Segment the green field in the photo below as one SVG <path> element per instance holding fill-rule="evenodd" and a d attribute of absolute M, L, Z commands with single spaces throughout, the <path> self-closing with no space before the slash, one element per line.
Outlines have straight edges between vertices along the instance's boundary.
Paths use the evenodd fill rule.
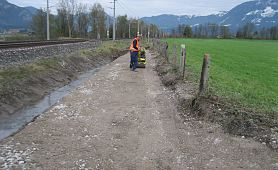
<path fill-rule="evenodd" d="M 173 42 L 180 46 L 180 44 L 186 44 L 187 50 L 187 66 L 194 76 L 189 79 L 198 82 L 201 70 L 202 58 L 205 53 L 209 53 L 211 57 L 211 62 L 209 84 L 209 93 L 218 96 L 223 100 L 237 104 L 259 112 L 272 113 L 278 113 L 278 41 L 243 40 L 221 40 L 199 39 L 166 39 L 169 45 L 169 49 L 168 51 L 171 57 Z M 177 51 L 181 51 L 179 47 Z"/>

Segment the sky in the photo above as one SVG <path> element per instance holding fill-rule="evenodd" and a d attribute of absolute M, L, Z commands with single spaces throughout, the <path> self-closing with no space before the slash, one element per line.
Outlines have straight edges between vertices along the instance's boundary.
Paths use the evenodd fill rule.
<path fill-rule="evenodd" d="M 122 15 L 126 14 L 130 17 L 135 17 L 154 16 L 162 14 L 187 15 L 205 15 L 212 14 L 216 13 L 220 11 L 228 11 L 237 5 L 250 0 L 116 0 L 116 15 Z M 87 4 L 88 7 L 92 6 L 95 3 L 99 3 L 103 6 L 105 10 L 109 15 L 113 15 L 113 9 L 111 9 L 113 6 L 112 0 L 75 0 L 79 3 Z M 10 2 L 19 6 L 33 6 L 37 8 L 46 8 L 46 0 L 7 0 Z M 50 5 L 52 13 L 55 13 L 59 0 L 49 0 Z"/>

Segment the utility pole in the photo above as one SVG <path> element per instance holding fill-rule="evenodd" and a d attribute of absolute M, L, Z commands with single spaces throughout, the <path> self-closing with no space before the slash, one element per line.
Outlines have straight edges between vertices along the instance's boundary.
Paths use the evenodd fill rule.
<path fill-rule="evenodd" d="M 138 17 L 138 30 L 137 34 L 139 37 L 140 31 L 140 21 Z"/>
<path fill-rule="evenodd" d="M 110 36 L 109 38 L 110 32 L 109 34 L 110 24 L 110 18 L 109 17 L 111 16 L 108 16 L 108 20 L 107 33 L 107 38 L 109 41 Z"/>
<path fill-rule="evenodd" d="M 49 0 L 47 0 L 47 40 L 50 40 L 50 36 L 49 23 Z"/>
<path fill-rule="evenodd" d="M 148 27 L 148 42 L 149 44 L 150 34 L 150 24 Z"/>
<path fill-rule="evenodd" d="M 131 37 L 131 19 L 129 22 L 129 40 Z"/>
<path fill-rule="evenodd" d="M 115 4 L 116 0 L 114 0 L 114 15 L 113 28 L 113 41 L 115 41 L 116 37 L 116 5 Z"/>

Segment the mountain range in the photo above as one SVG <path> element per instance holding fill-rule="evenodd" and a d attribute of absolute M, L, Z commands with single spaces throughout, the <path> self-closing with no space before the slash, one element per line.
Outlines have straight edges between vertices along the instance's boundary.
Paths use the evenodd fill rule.
<path fill-rule="evenodd" d="M 8 1 L 4 0 L 0 0 L 0 28 L 4 29 L 7 28 L 28 28 L 32 20 L 32 16 L 36 13 L 37 9 L 33 7 L 20 7 L 10 3 Z"/>
<path fill-rule="evenodd" d="M 228 26 L 233 30 L 235 30 L 241 27 L 247 23 L 251 23 L 255 24 L 259 29 L 264 27 L 269 28 L 269 27 L 278 25 L 278 0 L 255 0 L 253 1 L 249 1 L 241 4 L 235 7 L 229 11 L 223 11 L 216 14 L 205 16 L 194 16 L 185 15 L 181 16 L 173 15 L 165 15 L 167 14 L 157 16 L 147 17 L 142 18 L 143 22 L 155 24 L 161 28 L 161 29 L 168 30 L 176 27 L 180 24 L 195 26 L 202 24 L 206 24 L 210 23 Z"/>
<path fill-rule="evenodd" d="M 212 14 L 207 16 L 184 15 L 180 16 L 174 15 L 167 15 L 167 14 L 156 16 L 149 17 L 145 17 L 141 18 L 144 22 L 149 23 L 156 24 L 160 28 L 165 30 L 169 30 L 174 28 L 181 24 L 196 26 L 201 24 L 205 24 L 210 23 L 229 26 L 231 30 L 235 30 L 240 27 L 248 23 L 253 23 L 260 28 L 265 27 L 267 28 L 273 26 L 278 25 L 278 0 L 255 0 L 240 4 L 229 11 L 223 11 L 216 14 Z M 28 28 L 32 20 L 32 16 L 36 13 L 37 9 L 33 7 L 19 7 L 15 5 L 10 3 L 6 0 L 0 0 L 0 29 L 15 28 Z"/>

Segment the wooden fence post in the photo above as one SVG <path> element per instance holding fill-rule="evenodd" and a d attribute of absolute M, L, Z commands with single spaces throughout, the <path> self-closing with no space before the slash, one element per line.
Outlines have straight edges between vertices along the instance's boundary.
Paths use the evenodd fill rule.
<path fill-rule="evenodd" d="M 205 92 L 207 87 L 208 75 L 209 70 L 210 58 L 209 54 L 205 54 L 204 56 L 202 69 L 200 81 L 199 90 L 199 95 L 203 95 Z"/>
<path fill-rule="evenodd" d="M 165 57 L 165 44 L 163 43 L 161 44 L 162 50 L 161 49 L 162 54 L 162 57 Z"/>
<path fill-rule="evenodd" d="M 166 41 L 165 46 L 165 58 L 166 58 L 168 62 L 170 62 L 168 56 L 168 43 Z"/>
<path fill-rule="evenodd" d="M 161 56 L 161 44 L 159 40 L 158 41 L 158 51 Z"/>
<path fill-rule="evenodd" d="M 177 44 L 173 44 L 173 53 L 172 64 L 175 66 L 177 66 L 177 53 L 176 48 L 177 50 L 176 45 Z"/>
<path fill-rule="evenodd" d="M 186 47 L 184 48 L 182 48 L 183 54 L 183 73 L 182 74 L 184 79 L 185 75 L 186 61 L 187 58 Z"/>
<path fill-rule="evenodd" d="M 184 64 L 184 50 L 185 46 L 183 43 L 181 46 L 181 51 L 180 64 L 180 70 L 181 74 L 183 74 Z"/>
<path fill-rule="evenodd" d="M 166 43 L 164 43 L 163 48 L 164 54 L 164 56 L 167 60 L 167 47 Z"/>

